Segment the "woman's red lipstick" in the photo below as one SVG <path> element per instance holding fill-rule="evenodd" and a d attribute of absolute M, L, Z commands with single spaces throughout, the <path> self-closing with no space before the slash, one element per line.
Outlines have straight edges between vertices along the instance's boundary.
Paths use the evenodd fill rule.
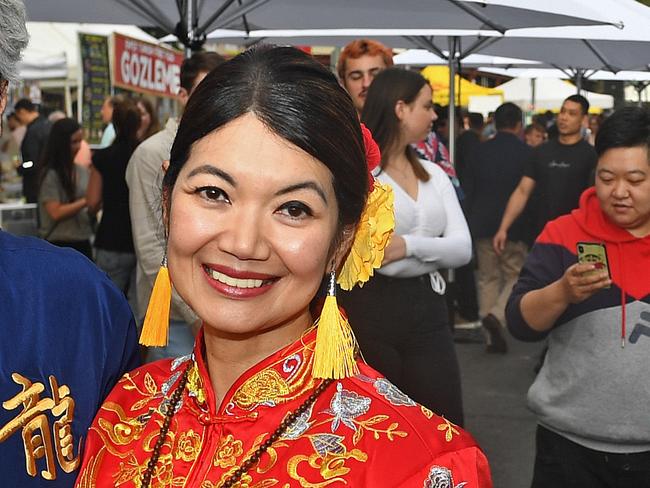
<path fill-rule="evenodd" d="M 239 270 L 216 264 L 204 264 L 203 268 L 208 284 L 223 295 L 230 298 L 251 298 L 259 296 L 269 291 L 279 278 L 277 276 L 249 271 Z"/>

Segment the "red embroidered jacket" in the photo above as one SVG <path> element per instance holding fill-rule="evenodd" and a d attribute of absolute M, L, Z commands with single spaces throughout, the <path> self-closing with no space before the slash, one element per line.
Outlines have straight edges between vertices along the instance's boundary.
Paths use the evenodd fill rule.
<path fill-rule="evenodd" d="M 216 412 L 214 395 L 202 355 L 202 335 L 192 356 L 152 363 L 124 376 L 102 406 L 89 432 L 77 487 L 138 487 L 157 440 L 166 409 L 183 371 L 189 367 L 189 379 L 179 407 L 172 419 L 171 426 L 152 479 L 151 487 L 186 487 L 217 488 L 274 432 L 288 413 L 296 410 L 322 381 L 311 376 L 312 354 L 315 335 L 314 331 L 256 365 L 238 379 Z M 471 436 L 455 425 L 417 404 L 367 365 L 359 363 L 360 374 L 353 378 L 334 381 L 266 452 L 235 486 L 240 488 L 345 486 L 349 487 L 490 488 L 492 484 L 487 460 Z"/>

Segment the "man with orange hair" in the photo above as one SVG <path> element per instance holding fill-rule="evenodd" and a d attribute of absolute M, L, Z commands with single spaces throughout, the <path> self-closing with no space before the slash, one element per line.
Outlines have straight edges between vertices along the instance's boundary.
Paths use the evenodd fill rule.
<path fill-rule="evenodd" d="M 360 114 L 363 109 L 368 89 L 374 78 L 379 72 L 393 65 L 393 57 L 392 50 L 381 43 L 370 39 L 358 39 L 348 44 L 341 52 L 337 65 L 337 70 L 341 83 L 351 96 L 356 109 Z"/>

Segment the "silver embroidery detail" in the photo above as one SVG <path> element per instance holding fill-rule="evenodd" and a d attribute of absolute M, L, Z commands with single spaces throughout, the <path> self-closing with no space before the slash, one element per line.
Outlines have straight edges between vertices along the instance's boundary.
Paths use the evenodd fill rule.
<path fill-rule="evenodd" d="M 375 381 L 374 379 L 360 373 L 356 375 L 355 374 L 355 378 L 368 383 L 372 383 Z"/>
<path fill-rule="evenodd" d="M 193 354 L 189 354 L 184 356 L 178 357 L 173 360 L 171 364 L 171 371 L 175 371 L 181 364 L 193 358 Z"/>
<path fill-rule="evenodd" d="M 345 451 L 345 447 L 342 442 L 344 437 L 331 434 L 318 434 L 310 436 L 310 440 L 316 452 L 323 458 L 328 454 L 343 454 Z"/>
<path fill-rule="evenodd" d="M 377 392 L 389 401 L 392 405 L 399 406 L 408 406 L 410 407 L 417 406 L 416 402 L 410 398 L 389 381 L 385 378 L 377 378 L 373 384 Z"/>
<path fill-rule="evenodd" d="M 313 404 L 309 408 L 299 416 L 296 419 L 285 432 L 280 439 L 287 440 L 294 440 L 298 438 L 308 430 L 312 423 L 309 420 L 312 414 Z"/>
<path fill-rule="evenodd" d="M 284 372 L 289 374 L 287 381 L 291 381 L 295 375 L 299 370 L 302 363 L 302 356 L 298 354 L 295 354 L 285 359 L 282 366 Z"/>
<path fill-rule="evenodd" d="M 169 379 L 162 384 L 161 389 L 162 394 L 166 397 L 171 388 L 173 384 L 177 381 L 181 374 L 180 370 L 179 372 L 174 373 Z"/>
<path fill-rule="evenodd" d="M 463 488 L 468 482 L 464 482 L 454 485 L 453 477 L 451 471 L 445 467 L 437 466 L 433 466 L 427 478 L 424 483 L 423 488 Z"/>
<path fill-rule="evenodd" d="M 331 427 L 331 431 L 335 432 L 341 423 L 355 431 L 357 430 L 356 426 L 353 421 L 353 419 L 368 412 L 371 404 L 371 399 L 360 395 L 354 392 L 343 389 L 342 384 L 337 382 L 337 391 L 330 402 L 330 408 L 325 412 L 334 416 Z"/>

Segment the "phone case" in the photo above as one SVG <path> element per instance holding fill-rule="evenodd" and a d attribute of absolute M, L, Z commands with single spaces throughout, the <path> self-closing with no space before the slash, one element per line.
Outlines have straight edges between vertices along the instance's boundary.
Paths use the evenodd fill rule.
<path fill-rule="evenodd" d="M 611 280 L 611 275 L 608 263 L 606 248 L 605 244 L 601 243 L 577 242 L 577 255 L 579 263 L 590 263 L 595 265 L 596 269 L 592 273 L 600 272 L 606 270 Z"/>

